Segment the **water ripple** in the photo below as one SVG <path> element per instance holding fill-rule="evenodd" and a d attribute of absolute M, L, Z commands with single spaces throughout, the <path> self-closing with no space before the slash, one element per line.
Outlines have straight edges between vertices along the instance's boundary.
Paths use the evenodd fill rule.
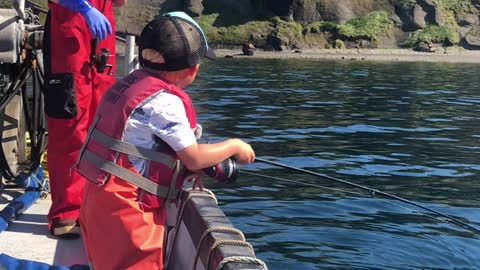
<path fill-rule="evenodd" d="M 480 65 L 435 63 L 367 63 L 363 61 L 325 61 L 219 59 L 202 63 L 201 72 L 195 82 L 187 90 L 195 103 L 200 123 L 204 126 L 206 140 L 218 141 L 233 137 L 241 138 L 253 145 L 257 156 L 394 194 L 454 217 L 480 229 L 479 177 L 480 173 L 480 91 Z M 215 192 L 222 208 L 235 226 L 242 230 L 253 245 L 257 256 L 266 262 L 270 269 L 314 270 L 319 269 L 480 269 L 480 237 L 440 217 L 399 201 L 378 197 L 372 198 L 369 192 L 326 179 L 265 164 L 256 163 L 241 167 L 240 179 L 227 185 L 205 180 L 205 184 Z M 254 172 L 257 176 L 242 174 L 243 171 Z"/>

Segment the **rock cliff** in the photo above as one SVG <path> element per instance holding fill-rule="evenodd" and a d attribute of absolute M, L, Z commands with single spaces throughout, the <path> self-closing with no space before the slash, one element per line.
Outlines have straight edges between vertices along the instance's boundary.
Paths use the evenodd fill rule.
<path fill-rule="evenodd" d="M 434 47 L 458 45 L 468 49 L 480 49 L 480 33 L 479 18 L 480 0 L 202 0 L 129 0 L 124 7 L 116 8 L 116 22 L 117 32 L 121 35 L 129 34 L 138 35 L 145 24 L 159 14 L 176 10 L 183 10 L 199 21 L 207 35 L 210 42 L 214 47 L 231 46 L 241 46 L 245 44 L 251 44 L 257 48 L 272 50 L 298 49 L 310 47 L 362 48 L 360 47 L 379 48 L 411 47 L 420 50 L 429 50 Z"/>

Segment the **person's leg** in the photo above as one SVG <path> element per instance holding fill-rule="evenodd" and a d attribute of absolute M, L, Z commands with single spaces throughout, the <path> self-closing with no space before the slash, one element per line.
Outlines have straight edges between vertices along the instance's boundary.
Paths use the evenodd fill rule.
<path fill-rule="evenodd" d="M 80 218 L 79 218 L 83 244 L 84 248 L 90 267 L 92 270 L 94 269 L 92 263 L 92 256 L 89 249 L 86 248 L 89 246 L 89 240 L 88 227 L 85 225 L 89 223 L 88 216 L 88 208 L 84 207 L 85 203 L 88 199 L 89 195 L 90 185 L 94 185 L 94 184 L 87 182 L 86 182 L 83 194 L 82 202 L 80 210 Z"/>
<path fill-rule="evenodd" d="M 136 187 L 120 179 L 112 178 L 103 186 L 97 186 L 88 182 L 86 186 L 85 198 L 82 204 L 82 214 L 81 218 L 82 228 L 88 234 L 82 235 L 89 258 L 94 269 L 111 270 L 125 269 L 134 270 L 154 269 L 159 270 L 163 269 L 163 260 L 165 228 L 165 209 L 161 208 L 151 212 L 144 212 L 137 201 L 138 197 L 138 191 Z"/>
<path fill-rule="evenodd" d="M 73 119 L 62 119 L 48 118 L 48 149 L 47 158 L 52 204 L 48 216 L 49 224 L 49 228 L 52 234 L 68 238 L 74 238 L 79 236 L 80 232 L 77 224 L 84 185 L 86 180 L 72 168 L 76 162 L 81 148 L 88 132 L 88 126 L 91 121 L 89 118 L 89 114 L 91 99 L 92 87 L 84 74 L 89 72 L 87 65 L 82 72 L 74 74 L 74 81 L 75 93 L 77 101 L 78 115 Z"/>

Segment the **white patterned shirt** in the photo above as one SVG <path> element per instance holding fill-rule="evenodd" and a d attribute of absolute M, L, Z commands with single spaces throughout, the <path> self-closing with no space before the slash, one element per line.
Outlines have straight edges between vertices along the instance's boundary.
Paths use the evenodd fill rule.
<path fill-rule="evenodd" d="M 131 144 L 149 149 L 154 149 L 160 144 L 155 141 L 155 136 L 167 143 L 174 151 L 182 150 L 196 142 L 196 138 L 194 132 L 191 128 L 181 99 L 165 90 L 162 90 L 134 110 L 133 114 L 127 120 L 124 137 L 124 141 Z M 129 157 L 132 164 L 143 176 L 146 163 L 143 159 L 133 157 Z"/>

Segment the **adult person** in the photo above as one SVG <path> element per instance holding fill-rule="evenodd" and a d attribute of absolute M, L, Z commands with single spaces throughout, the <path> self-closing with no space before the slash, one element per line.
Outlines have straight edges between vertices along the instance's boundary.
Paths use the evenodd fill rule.
<path fill-rule="evenodd" d="M 101 97 L 109 87 L 113 85 L 116 79 L 108 71 L 101 73 L 101 68 L 96 63 L 97 56 L 102 48 L 107 50 L 112 57 L 108 58 L 107 64 L 112 66 L 112 73 L 115 73 L 115 31 L 113 5 L 120 6 L 124 5 L 127 0 L 53 0 L 49 2 L 49 11 L 46 19 L 44 41 L 45 83 L 45 111 L 48 117 L 48 155 L 47 160 L 52 204 L 48 214 L 49 228 L 52 235 L 64 238 L 76 238 L 80 236 L 78 221 L 85 179 L 71 169 L 78 157 L 79 151 L 86 137 L 88 127 L 91 123 Z"/>
<path fill-rule="evenodd" d="M 199 177 L 198 171 L 215 165 L 231 157 L 241 164 L 254 162 L 255 154 L 250 145 L 239 139 L 232 139 L 212 144 L 198 144 L 196 140 L 197 122 L 195 110 L 190 97 L 183 89 L 194 81 L 204 57 L 211 59 L 215 57 L 200 27 L 193 19 L 183 12 L 171 12 L 158 17 L 146 25 L 141 34 L 139 42 L 140 61 L 142 68 L 133 72 L 120 81 L 105 94 L 99 106 L 95 119 L 80 156 L 77 171 L 87 179 L 81 211 L 81 222 L 82 236 L 90 263 L 94 269 L 110 270 L 123 269 L 163 269 L 164 242 L 166 230 L 166 207 L 181 188 L 184 180 Z M 196 174 L 186 177 L 186 169 Z"/>

